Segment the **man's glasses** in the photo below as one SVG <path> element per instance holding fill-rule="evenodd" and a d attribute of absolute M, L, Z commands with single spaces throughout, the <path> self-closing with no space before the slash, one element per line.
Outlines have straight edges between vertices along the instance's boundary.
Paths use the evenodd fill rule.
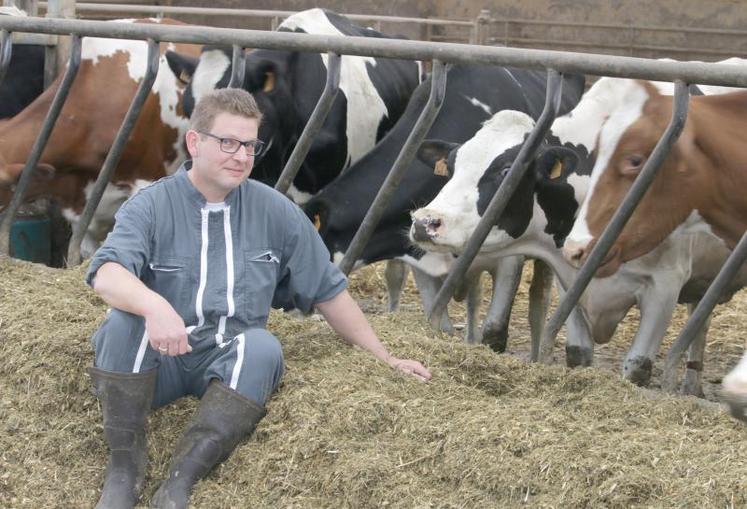
<path fill-rule="evenodd" d="M 235 154 L 241 146 L 244 146 L 247 154 L 255 156 L 261 155 L 265 147 L 265 143 L 260 140 L 239 141 L 239 140 L 231 138 L 223 138 L 207 132 L 199 131 L 198 132 L 203 135 L 208 136 L 218 141 L 220 150 L 226 153 Z"/>

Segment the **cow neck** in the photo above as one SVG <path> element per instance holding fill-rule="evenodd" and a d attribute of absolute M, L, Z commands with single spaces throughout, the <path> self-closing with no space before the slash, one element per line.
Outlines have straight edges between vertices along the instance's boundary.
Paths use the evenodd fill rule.
<path fill-rule="evenodd" d="M 747 115 L 746 94 L 739 93 L 741 97 L 713 96 L 704 99 L 705 105 L 692 104 L 691 120 L 695 128 L 693 144 L 699 153 L 701 164 L 694 165 L 691 157 L 685 163 L 691 166 L 690 171 L 697 174 L 697 185 L 691 189 L 693 207 L 713 228 L 715 234 L 724 239 L 729 247 L 733 248 L 739 240 L 747 227 L 747 202 L 745 202 L 743 189 L 747 189 L 747 153 L 744 149 L 747 138 L 744 128 L 744 119 Z"/>

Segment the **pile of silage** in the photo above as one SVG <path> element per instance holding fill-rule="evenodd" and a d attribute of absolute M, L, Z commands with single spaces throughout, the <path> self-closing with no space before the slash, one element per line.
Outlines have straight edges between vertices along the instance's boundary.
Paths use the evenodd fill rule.
<path fill-rule="evenodd" d="M 197 486 L 193 499 L 195 507 L 604 507 L 745 507 L 747 503 L 747 429 L 722 412 L 710 410 L 690 399 L 665 396 L 654 398 L 606 371 L 530 365 L 509 356 L 498 356 L 483 347 L 467 347 L 456 339 L 435 339 L 418 311 L 371 315 L 371 322 L 393 352 L 425 361 L 435 376 L 428 384 L 397 374 L 362 351 L 342 345 L 325 323 L 273 314 L 270 327 L 283 341 L 287 368 L 284 382 L 254 436 L 242 445 L 223 467 Z M 105 307 L 82 283 L 83 269 L 64 271 L 4 260 L 0 265 L 0 354 L 3 360 L 0 390 L 0 507 L 93 507 L 100 487 L 107 455 L 102 438 L 100 413 L 84 371 L 93 358 L 87 339 L 104 315 Z M 197 403 L 189 399 L 155 412 L 150 421 L 150 462 L 143 500 L 146 504 L 165 472 L 171 450 Z M 356 292 L 371 285 L 364 272 L 352 286 Z"/>

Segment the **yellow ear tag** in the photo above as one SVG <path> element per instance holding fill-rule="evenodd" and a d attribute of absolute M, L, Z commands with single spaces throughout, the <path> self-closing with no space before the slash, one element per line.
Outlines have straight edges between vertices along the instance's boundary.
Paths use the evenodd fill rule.
<path fill-rule="evenodd" d="M 264 83 L 263 90 L 266 93 L 270 92 L 274 89 L 275 83 L 275 74 L 272 72 L 268 72 L 266 73 L 265 74 L 265 79 Z"/>
<path fill-rule="evenodd" d="M 447 164 L 445 158 L 440 158 L 436 163 L 434 169 L 434 174 L 438 176 L 442 176 L 447 177 L 449 176 L 449 172 Z"/>
<path fill-rule="evenodd" d="M 550 179 L 556 179 L 560 177 L 562 173 L 562 163 L 560 160 L 556 160 L 556 161 L 550 172 L 550 176 L 549 174 Z"/>
<path fill-rule="evenodd" d="M 321 227 L 321 223 L 320 216 L 319 214 L 315 214 L 314 217 L 314 225 L 317 231 L 319 231 Z"/>

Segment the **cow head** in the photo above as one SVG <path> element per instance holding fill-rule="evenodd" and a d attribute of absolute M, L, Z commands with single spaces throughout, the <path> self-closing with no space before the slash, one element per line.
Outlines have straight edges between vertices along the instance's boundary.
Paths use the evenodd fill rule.
<path fill-rule="evenodd" d="M 34 169 L 32 173 L 31 180 L 26 190 L 24 198 L 24 203 L 28 203 L 37 199 L 50 197 L 53 193 L 52 180 L 55 174 L 55 168 L 48 164 L 40 163 Z M 0 168 L 0 210 L 3 210 L 11 201 L 16 190 L 17 185 L 17 181 L 25 165 L 23 164 L 9 164 Z"/>
<path fill-rule="evenodd" d="M 593 169 L 590 187 L 574 225 L 564 247 L 564 255 L 572 264 L 579 265 L 585 260 L 647 161 L 670 121 L 672 112 L 672 97 L 661 95 L 654 86 L 646 82 L 638 82 L 638 92 L 635 100 L 615 111 L 606 122 L 600 134 L 597 159 Z M 694 143 L 692 126 L 688 121 L 681 135 L 664 161 L 657 176 L 599 268 L 596 275 L 600 278 L 614 274 L 622 263 L 639 257 L 651 251 L 687 219 L 695 205 L 687 197 L 697 196 L 696 188 L 708 184 L 699 179 L 693 167 L 703 162 Z"/>

